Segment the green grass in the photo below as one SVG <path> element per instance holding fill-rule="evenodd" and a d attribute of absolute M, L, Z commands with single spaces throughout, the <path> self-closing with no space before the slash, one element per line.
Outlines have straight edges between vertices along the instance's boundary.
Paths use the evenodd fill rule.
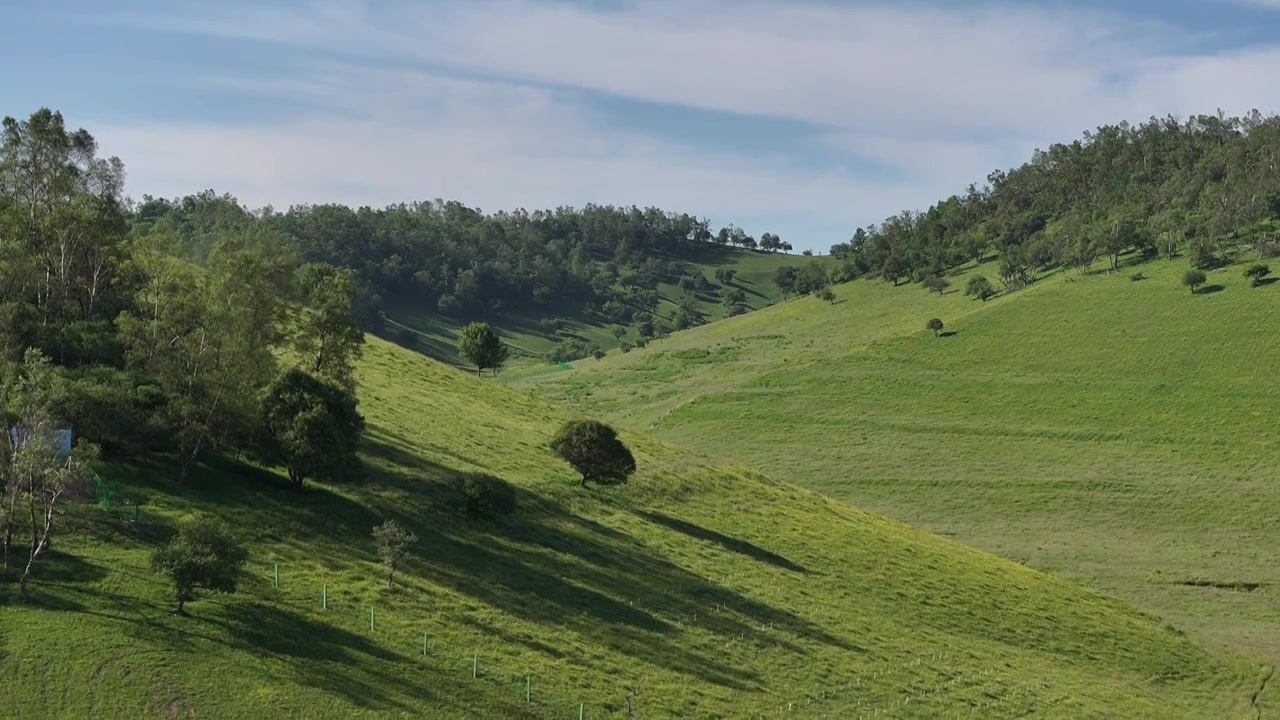
<path fill-rule="evenodd" d="M 1280 662 L 1280 535 L 1280 457 L 1275 453 L 1280 362 L 1275 322 L 1280 286 L 1251 288 L 1238 264 L 1210 274 L 1210 291 L 1192 295 L 1179 284 L 1186 261 L 1155 261 L 1140 268 L 1149 278 L 1137 283 L 1122 275 L 1060 273 L 1018 293 L 982 304 L 954 291 L 940 298 L 921 289 L 860 280 L 836 289 L 841 301 L 833 307 L 810 298 L 676 336 L 666 344 L 541 380 L 537 390 L 713 457 L 732 458 L 772 475 L 1124 598 L 1168 621 L 1205 646 L 1268 663 Z M 943 318 L 952 336 L 936 338 L 923 325 L 932 316 Z M 1252 593 L 1212 586 L 1257 583 Z"/>
<path fill-rule="evenodd" d="M 575 718 L 625 717 L 629 693 L 637 717 L 749 718 L 754 717 L 1093 717 L 1162 718 L 1253 717 L 1250 698 L 1263 681 L 1259 667 L 1202 649 L 1162 622 L 1118 600 L 733 465 L 716 465 L 637 433 L 628 434 L 642 469 L 627 487 L 582 489 L 544 445 L 567 411 L 487 379 L 478 379 L 373 339 L 359 374 L 369 429 L 367 482 L 292 493 L 278 474 L 226 462 L 203 467 L 186 488 L 177 488 L 166 464 L 110 467 L 105 474 L 120 495 L 144 501 L 140 523 L 90 505 L 72 506 L 51 558 L 37 572 L 32 606 L 18 602 L 13 585 L 0 586 L 0 717 Z M 254 553 L 240 593 L 194 601 L 188 618 L 173 617 L 170 590 L 146 569 L 147 554 L 192 510 L 218 514 L 236 527 Z M 507 520 L 486 524 L 460 518 L 453 482 L 473 471 L 495 474 L 518 486 L 519 510 Z M 387 516 L 403 522 L 422 538 L 397 587 L 387 588 L 368 535 Z M 776 453 L 790 453 L 802 438 L 787 434 L 772 439 Z M 525 677 L 531 678 L 533 703 L 525 703 Z M 327 586 L 330 608 L 320 609 L 322 586 Z"/>
<path fill-rule="evenodd" d="M 549 315 L 542 309 L 513 307 L 505 309 L 501 317 L 485 317 L 515 351 L 509 366 L 515 368 L 541 362 L 540 357 L 564 339 L 579 338 L 610 353 L 617 353 L 621 342 L 612 334 L 617 325 L 581 308 L 571 308 Z M 714 290 L 697 293 L 698 305 L 708 323 L 723 318 L 723 286 L 715 280 L 714 273 L 717 268 L 733 269 L 737 275 L 731 286 L 742 290 L 746 297 L 745 306 L 754 311 L 783 300 L 772 281 L 774 270 L 785 265 L 804 266 L 811 258 L 799 255 L 775 254 L 705 244 L 697 253 L 673 258 L 683 263 L 689 272 L 701 273 L 713 284 Z M 429 307 L 409 299 L 391 299 L 386 310 L 390 335 L 398 341 L 397 333 L 408 332 L 415 338 L 414 349 L 447 363 L 465 366 L 456 349 L 456 339 L 462 320 L 441 315 L 433 305 Z M 678 300 L 684 293 L 675 282 L 663 282 L 658 288 L 660 303 L 656 314 L 669 319 L 676 313 Z M 563 320 L 563 329 L 554 337 L 545 336 L 538 328 L 538 320 L 556 316 Z M 633 327 L 625 326 L 629 334 L 622 340 L 634 343 L 636 333 Z"/>

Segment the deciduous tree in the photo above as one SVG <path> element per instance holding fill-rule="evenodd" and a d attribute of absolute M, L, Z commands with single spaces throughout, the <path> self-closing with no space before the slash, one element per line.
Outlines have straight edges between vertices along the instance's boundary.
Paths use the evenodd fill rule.
<path fill-rule="evenodd" d="M 612 427 L 595 420 L 575 420 L 565 423 L 551 440 L 550 447 L 556 455 L 574 467 L 582 476 L 581 484 L 585 487 L 588 482 L 608 485 L 625 483 L 636 468 L 635 458 Z"/>

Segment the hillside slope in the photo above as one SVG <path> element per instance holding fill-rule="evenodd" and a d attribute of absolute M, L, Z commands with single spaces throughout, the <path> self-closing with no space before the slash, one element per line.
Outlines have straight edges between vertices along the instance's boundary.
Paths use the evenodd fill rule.
<path fill-rule="evenodd" d="M 1280 520 L 1280 465 L 1274 452 L 1280 357 L 1273 325 L 1280 286 L 1250 287 L 1238 264 L 1210 274 L 1208 289 L 1192 295 L 1179 283 L 1186 263 L 1160 260 L 1140 268 L 1149 278 L 1135 283 L 1129 275 L 1058 273 L 1019 293 L 982 304 L 953 290 L 941 298 L 915 287 L 860 281 L 840 287 L 836 306 L 806 299 L 721 324 L 676 335 L 669 343 L 546 380 L 538 392 L 572 401 L 641 430 L 720 457 L 731 457 L 775 476 L 1120 595 L 1165 618 L 1197 640 L 1270 663 L 1280 660 L 1280 609 L 1274 528 Z M 937 338 L 923 328 L 929 317 L 941 317 L 952 334 Z"/>
<path fill-rule="evenodd" d="M 185 488 L 174 487 L 171 467 L 116 467 L 106 474 L 116 494 L 143 501 L 141 515 L 80 505 L 55 544 L 57 555 L 37 574 L 36 605 L 19 604 L 8 586 L 0 590 L 0 717 L 262 717 L 626 717 L 629 705 L 639 717 L 744 718 L 788 713 L 800 717 L 1085 717 L 1249 717 L 1259 670 L 1206 652 L 1157 620 L 1111 598 L 733 466 L 717 466 L 632 433 L 641 471 L 626 488 L 583 490 L 544 446 L 564 410 L 373 340 L 360 372 L 371 471 L 366 483 L 291 493 L 277 474 L 226 465 L 208 467 Z M 171 617 L 170 590 L 146 569 L 147 554 L 190 508 L 215 513 L 234 525 L 254 551 L 241 593 L 191 603 L 191 618 Z M 518 486 L 519 508 L 513 517 L 492 524 L 461 520 L 453 482 L 473 471 L 495 474 Z M 369 529 L 386 516 L 404 522 L 422 539 L 396 588 L 388 588 L 372 553 Z"/>
<path fill-rule="evenodd" d="M 782 297 L 772 280 L 774 270 L 785 265 L 801 266 L 812 259 L 803 256 L 745 250 L 703 243 L 680 256 L 669 258 L 680 263 L 689 274 L 700 274 L 707 279 L 709 289 L 695 292 L 696 304 L 706 322 L 716 322 L 724 316 L 724 296 L 727 290 L 741 290 L 745 299 L 742 305 L 749 311 L 755 311 L 781 301 Z M 515 351 L 511 367 L 541 362 L 540 358 L 563 340 L 576 338 L 608 352 L 617 352 L 621 341 L 635 342 L 637 332 L 633 326 L 607 321 L 600 313 L 574 306 L 551 312 L 531 306 L 506 308 L 500 316 L 491 314 L 479 319 L 489 322 Z M 441 314 L 434 306 L 401 297 L 387 301 L 388 338 L 447 363 L 465 365 L 456 348 L 457 334 L 465 318 Z M 684 292 L 673 278 L 666 278 L 657 288 L 659 300 L 656 315 L 671 321 Z M 546 334 L 539 326 L 539 320 L 561 320 L 561 328 L 555 334 Z M 731 283 L 721 283 L 715 279 L 715 271 L 722 268 L 733 271 L 735 276 Z M 621 340 L 613 334 L 619 326 L 627 333 Z"/>

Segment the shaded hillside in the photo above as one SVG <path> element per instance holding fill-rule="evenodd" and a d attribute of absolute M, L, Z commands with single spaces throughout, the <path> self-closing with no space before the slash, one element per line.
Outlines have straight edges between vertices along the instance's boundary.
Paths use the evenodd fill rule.
<path fill-rule="evenodd" d="M 936 718 L 954 710 L 989 717 L 1113 715 L 1160 718 L 1246 717 L 1258 679 L 1252 667 L 1219 659 L 1148 615 L 1088 590 L 732 466 L 713 465 L 632 432 L 641 471 L 626 488 L 584 490 L 544 446 L 563 410 L 374 340 L 357 372 L 370 430 L 364 451 L 372 471 L 364 484 L 291 492 L 275 473 L 224 464 L 201 467 L 186 489 L 172 485 L 170 468 L 119 464 L 103 474 L 119 498 L 142 500 L 141 514 L 76 505 L 73 527 L 58 535 L 55 560 L 36 576 L 34 606 L 17 603 L 9 585 L 0 587 L 0 716 L 251 717 L 269 711 L 276 717 L 577 717 L 626 717 L 628 705 L 644 717 L 881 716 Z M 179 515 L 194 508 L 226 519 L 251 546 L 250 577 L 237 595 L 193 602 L 189 619 L 170 616 L 170 590 L 146 569 L 146 557 Z M 477 471 L 497 475 L 518 487 L 516 514 L 491 523 L 462 519 L 453 482 Z M 422 538 L 398 586 L 389 589 L 372 553 L 369 530 L 385 516 L 399 520 Z"/>
<path fill-rule="evenodd" d="M 809 298 L 673 337 L 664 345 L 539 381 L 536 391 L 614 419 L 646 435 L 748 464 L 768 473 L 1124 597 L 1159 615 L 1204 644 L 1268 662 L 1280 660 L 1280 606 L 1277 602 L 1273 528 L 1280 519 L 1280 468 L 1272 451 L 1280 365 L 1270 321 L 1279 298 L 1276 285 L 1251 286 L 1241 263 L 1208 273 L 1208 283 L 1194 294 L 1180 283 L 1187 264 L 1160 260 L 1113 273 L 1057 272 L 1025 290 L 982 303 L 959 292 L 977 269 L 952 277 L 953 288 L 941 296 L 917 287 L 860 281 L 836 287 L 836 305 Z M 924 328 L 934 316 L 946 324 L 942 338 Z"/>

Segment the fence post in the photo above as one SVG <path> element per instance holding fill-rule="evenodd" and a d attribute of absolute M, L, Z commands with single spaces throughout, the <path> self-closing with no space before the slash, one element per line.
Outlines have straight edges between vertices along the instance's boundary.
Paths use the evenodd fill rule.
<path fill-rule="evenodd" d="M 278 562 L 274 563 L 273 584 L 275 588 L 279 589 L 279 566 Z"/>
<path fill-rule="evenodd" d="M 423 648 L 423 655 L 426 656 L 428 655 L 428 633 L 424 631 Z"/>
<path fill-rule="evenodd" d="M 375 611 L 372 606 L 370 609 L 370 629 L 372 633 L 375 628 Z"/>
<path fill-rule="evenodd" d="M 526 702 L 531 704 L 531 683 L 530 676 L 526 675 Z"/>
<path fill-rule="evenodd" d="M 322 584 L 322 609 L 327 610 L 327 584 Z"/>
<path fill-rule="evenodd" d="M 579 720 L 584 720 L 584 711 L 585 705 L 584 703 L 580 703 L 579 714 Z"/>
<path fill-rule="evenodd" d="M 473 654 L 473 679 L 478 678 L 478 654 Z"/>

